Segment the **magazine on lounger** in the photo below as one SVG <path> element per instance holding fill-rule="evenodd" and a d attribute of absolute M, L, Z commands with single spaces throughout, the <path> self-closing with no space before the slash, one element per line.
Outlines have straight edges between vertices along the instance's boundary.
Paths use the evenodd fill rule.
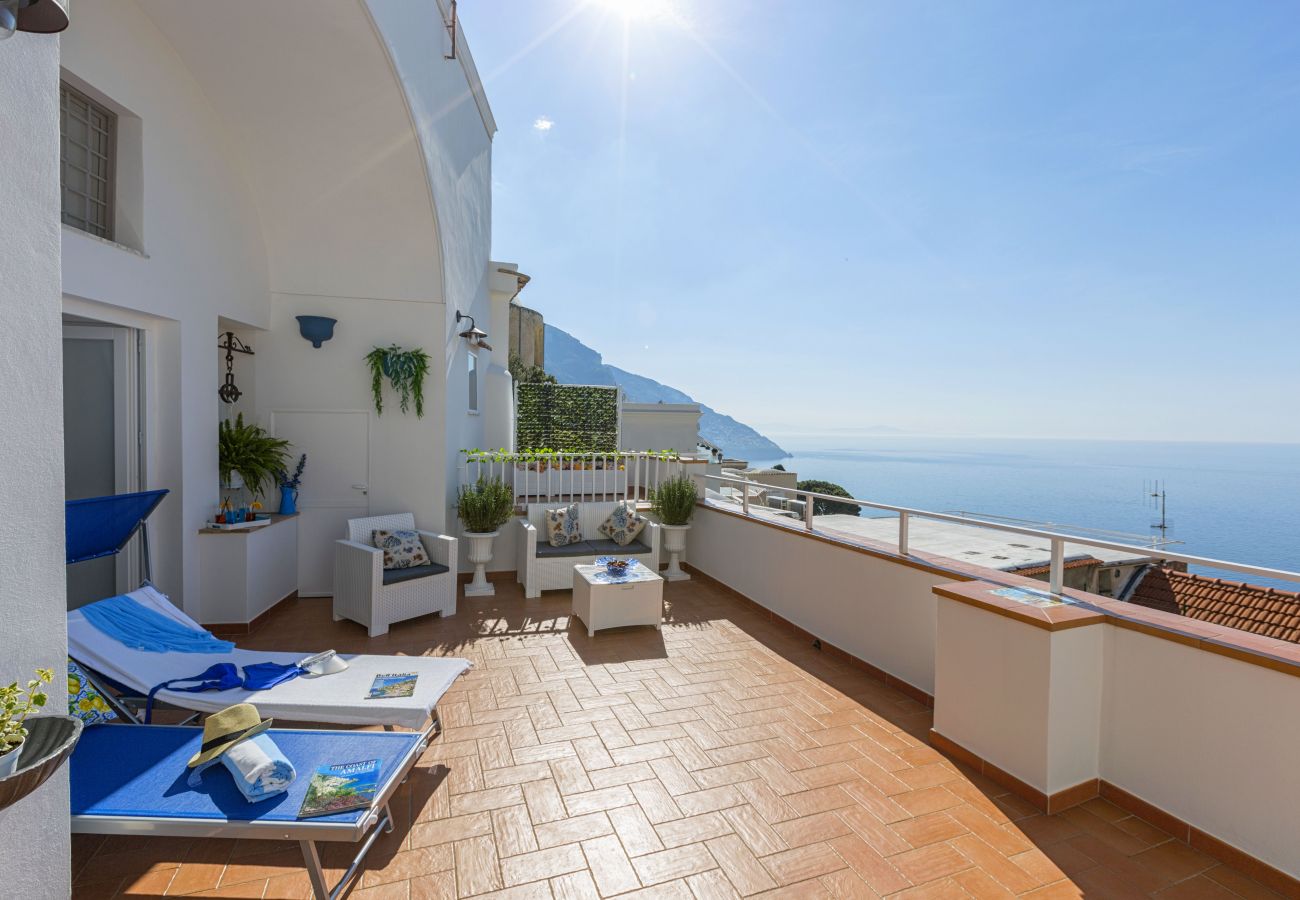
<path fill-rule="evenodd" d="M 379 781 L 380 759 L 371 759 L 363 761 L 322 766 L 318 767 L 313 775 L 298 815 L 299 818 L 323 816 L 369 807 L 374 801 Z"/>

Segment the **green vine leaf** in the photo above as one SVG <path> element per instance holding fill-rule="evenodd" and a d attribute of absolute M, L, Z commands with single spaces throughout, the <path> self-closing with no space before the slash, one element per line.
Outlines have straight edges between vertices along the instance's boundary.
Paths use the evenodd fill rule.
<path fill-rule="evenodd" d="M 405 350 L 394 344 L 386 348 L 376 347 L 364 357 L 371 375 L 371 392 L 377 415 L 383 416 L 383 382 L 386 377 L 398 397 L 399 409 L 406 414 L 413 404 L 417 418 L 422 418 L 424 413 L 424 382 L 430 369 L 430 356 L 420 348 Z"/>

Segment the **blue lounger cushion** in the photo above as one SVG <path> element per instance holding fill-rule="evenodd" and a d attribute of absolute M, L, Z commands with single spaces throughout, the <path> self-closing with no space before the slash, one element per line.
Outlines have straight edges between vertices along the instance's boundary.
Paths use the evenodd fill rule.
<path fill-rule="evenodd" d="M 267 732 L 300 774 L 287 791 L 253 804 L 246 800 L 227 773 L 206 773 L 198 788 L 187 787 L 187 762 L 202 743 L 202 729 L 178 726 L 135 727 L 108 725 L 85 729 L 70 761 L 71 815 L 273 822 L 299 822 L 297 815 L 316 767 L 370 759 L 381 759 L 381 785 L 391 777 L 397 765 L 422 738 L 415 732 L 309 731 L 272 729 Z M 364 809 L 310 819 L 320 823 L 357 823 L 368 813 Z"/>
<path fill-rule="evenodd" d="M 424 565 L 395 569 L 384 569 L 382 575 L 382 583 L 386 585 L 395 584 L 421 578 L 445 573 L 450 570 L 447 566 L 436 563 L 432 563 Z"/>

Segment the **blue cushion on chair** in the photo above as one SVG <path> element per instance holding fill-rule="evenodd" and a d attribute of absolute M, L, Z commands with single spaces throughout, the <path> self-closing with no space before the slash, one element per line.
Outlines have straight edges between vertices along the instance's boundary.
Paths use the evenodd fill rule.
<path fill-rule="evenodd" d="M 432 563 L 424 565 L 397 569 L 385 569 L 382 574 L 384 585 L 394 584 L 445 573 L 450 570 L 447 566 L 436 563 Z"/>
<path fill-rule="evenodd" d="M 588 541 L 575 542 L 562 546 L 554 546 L 548 543 L 538 542 L 536 549 L 536 558 L 560 558 L 594 556 L 595 552 Z"/>
<path fill-rule="evenodd" d="M 635 539 L 624 546 L 611 539 L 589 540 L 587 544 L 597 556 L 605 555 L 616 556 L 622 556 L 646 554 L 651 553 L 651 548 Z"/>

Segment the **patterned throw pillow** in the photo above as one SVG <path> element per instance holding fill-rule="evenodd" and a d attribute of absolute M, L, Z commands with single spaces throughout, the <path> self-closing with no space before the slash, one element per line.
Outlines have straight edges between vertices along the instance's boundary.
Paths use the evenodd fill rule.
<path fill-rule="evenodd" d="M 633 501 L 619 501 L 615 506 L 613 511 L 607 519 L 597 529 L 620 546 L 627 546 L 640 534 L 645 527 L 647 518 L 639 514 Z"/>
<path fill-rule="evenodd" d="M 562 547 L 583 541 L 579 519 L 579 510 L 576 503 L 569 506 L 546 510 L 547 537 L 551 546 Z"/>
<path fill-rule="evenodd" d="M 111 709 L 102 695 L 90 683 L 76 662 L 69 658 L 67 662 L 68 694 L 68 714 L 81 719 L 86 726 L 115 720 L 117 716 Z"/>
<path fill-rule="evenodd" d="M 371 535 L 374 546 L 383 550 L 383 566 L 384 570 L 401 569 L 431 564 L 431 560 L 426 551 L 417 531 L 409 530 L 374 530 Z"/>

